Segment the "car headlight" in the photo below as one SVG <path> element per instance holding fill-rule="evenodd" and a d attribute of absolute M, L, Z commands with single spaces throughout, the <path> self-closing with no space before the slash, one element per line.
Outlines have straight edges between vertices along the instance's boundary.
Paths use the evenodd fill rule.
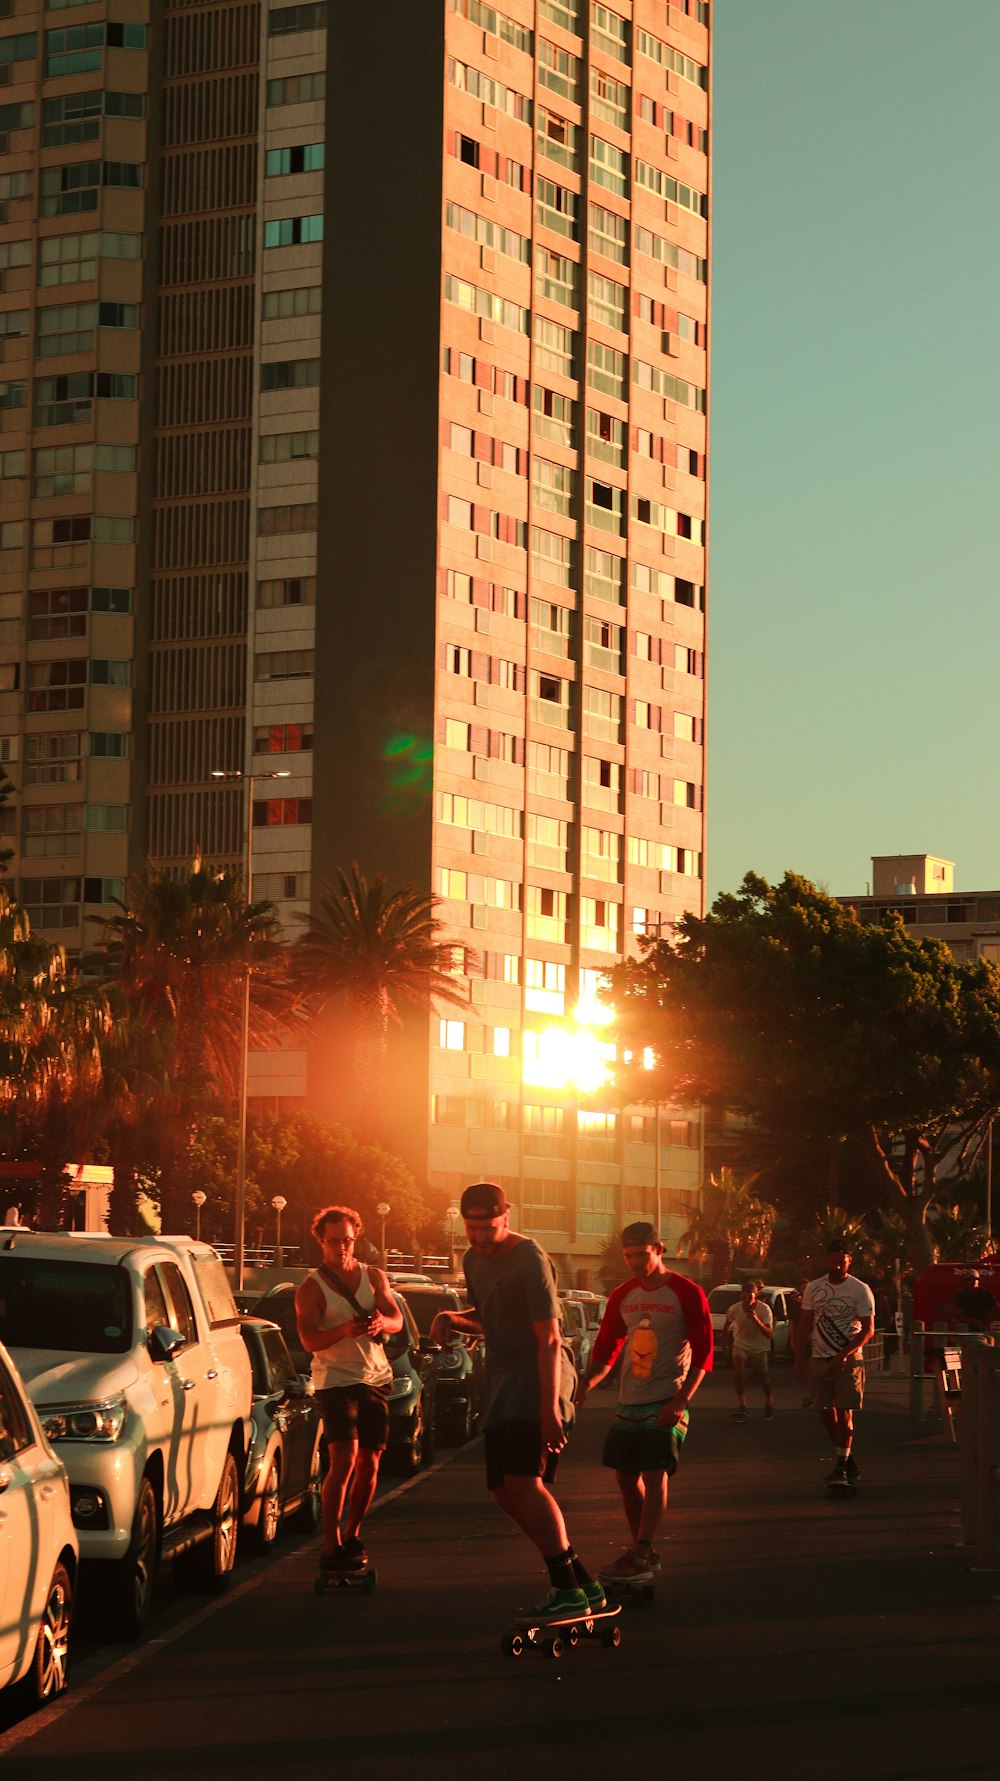
<path fill-rule="evenodd" d="M 459 1371 L 463 1367 L 465 1351 L 461 1348 L 445 1348 L 439 1357 L 438 1361 L 439 1371 Z"/>
<path fill-rule="evenodd" d="M 126 1421 L 127 1409 L 125 1395 L 100 1400 L 38 1407 L 38 1412 L 45 1434 L 50 1441 L 91 1441 L 107 1443 L 118 1441 Z"/>
<path fill-rule="evenodd" d="M 395 1376 L 390 1385 L 388 1393 L 389 1400 L 399 1400 L 410 1396 L 416 1388 L 416 1382 L 407 1375 Z"/>

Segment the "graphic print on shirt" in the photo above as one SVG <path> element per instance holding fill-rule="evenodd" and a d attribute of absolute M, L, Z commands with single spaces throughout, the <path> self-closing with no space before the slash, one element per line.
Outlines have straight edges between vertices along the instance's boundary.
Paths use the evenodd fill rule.
<path fill-rule="evenodd" d="M 651 1319 L 648 1315 L 643 1317 L 631 1335 L 629 1346 L 629 1365 L 633 1378 L 637 1380 L 647 1380 L 652 1377 L 655 1359 L 659 1349 L 659 1343 L 652 1327 Z"/>

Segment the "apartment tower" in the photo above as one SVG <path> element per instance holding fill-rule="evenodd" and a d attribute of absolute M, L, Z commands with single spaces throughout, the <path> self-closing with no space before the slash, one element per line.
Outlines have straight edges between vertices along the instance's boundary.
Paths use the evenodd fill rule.
<path fill-rule="evenodd" d="M 140 861 L 242 860 L 248 774 L 253 774 L 254 896 L 273 896 L 291 932 L 319 882 L 350 861 L 437 893 L 468 1001 L 408 1030 L 390 1109 L 394 1134 L 423 1178 L 452 1194 L 474 1173 L 502 1178 L 527 1228 L 577 1271 L 624 1218 L 662 1208 L 675 1235 L 698 1176 L 698 1124 L 667 1109 L 617 1113 L 577 1102 L 563 1034 L 590 1059 L 594 991 L 602 969 L 703 900 L 710 7 L 653 0 L 385 0 L 380 6 L 105 0 L 45 7 L 7 0 L 0 35 L 0 753 L 16 790 L 0 814 L 17 853 L 11 874 L 38 927 L 76 951 Z M 338 1069 L 293 1053 L 255 1061 L 253 1093 L 337 1112 Z"/>

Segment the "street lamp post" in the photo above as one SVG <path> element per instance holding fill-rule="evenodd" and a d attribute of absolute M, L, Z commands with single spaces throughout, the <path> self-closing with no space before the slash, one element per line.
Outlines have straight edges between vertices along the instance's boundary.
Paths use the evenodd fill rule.
<path fill-rule="evenodd" d="M 448 1206 L 446 1212 L 449 1228 L 450 1272 L 454 1274 L 456 1265 L 455 1244 L 455 1224 L 460 1214 L 460 1206 L 453 1203 Z"/>
<path fill-rule="evenodd" d="M 206 1202 L 207 1196 L 202 1190 L 194 1190 L 191 1196 L 192 1202 L 195 1208 L 196 1224 L 196 1229 L 195 1234 L 196 1240 L 200 1240 L 200 1231 L 201 1209 Z"/>
<path fill-rule="evenodd" d="M 281 1215 L 287 1204 L 286 1198 L 280 1194 L 273 1197 L 271 1203 L 276 1215 L 276 1240 L 275 1257 L 276 1267 L 280 1269 L 283 1265 L 283 1259 L 281 1243 Z"/>
<path fill-rule="evenodd" d="M 376 1207 L 376 1213 L 381 1223 L 381 1247 L 382 1266 L 386 1265 L 387 1256 L 386 1247 L 386 1221 L 391 1211 L 391 1206 L 385 1202 L 379 1202 Z"/>
<path fill-rule="evenodd" d="M 251 967 L 248 956 L 243 977 L 240 1034 L 240 1065 L 234 1245 L 235 1290 L 242 1291 L 244 1286 L 245 1260 L 246 1155 Z M 245 891 L 247 906 L 252 905 L 253 837 L 253 787 L 257 780 L 290 778 L 290 770 L 274 770 L 248 774 L 239 769 L 214 769 L 210 775 L 214 780 L 246 783 L 247 793 L 243 815 Z"/>

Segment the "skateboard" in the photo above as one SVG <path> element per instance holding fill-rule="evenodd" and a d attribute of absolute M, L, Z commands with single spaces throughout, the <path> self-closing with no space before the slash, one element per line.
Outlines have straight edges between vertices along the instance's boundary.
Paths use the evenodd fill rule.
<path fill-rule="evenodd" d="M 374 1591 L 377 1581 L 377 1571 L 368 1565 L 362 1570 L 354 1572 L 329 1572 L 320 1570 L 314 1579 L 313 1588 L 314 1595 L 322 1595 L 337 1590 L 355 1591 L 368 1596 Z"/>
<path fill-rule="evenodd" d="M 505 1634 L 500 1642 L 503 1655 L 519 1657 L 531 1648 L 553 1658 L 561 1657 L 567 1648 L 574 1647 L 582 1640 L 594 1639 L 611 1648 L 617 1648 L 621 1642 L 621 1630 L 618 1621 L 621 1611 L 620 1603 L 600 1609 L 541 1623 L 524 1622 Z"/>
<path fill-rule="evenodd" d="M 854 1499 L 858 1493 L 858 1486 L 856 1482 L 849 1479 L 843 1480 L 827 1480 L 827 1493 L 834 1498 L 839 1497 L 843 1499 Z"/>

